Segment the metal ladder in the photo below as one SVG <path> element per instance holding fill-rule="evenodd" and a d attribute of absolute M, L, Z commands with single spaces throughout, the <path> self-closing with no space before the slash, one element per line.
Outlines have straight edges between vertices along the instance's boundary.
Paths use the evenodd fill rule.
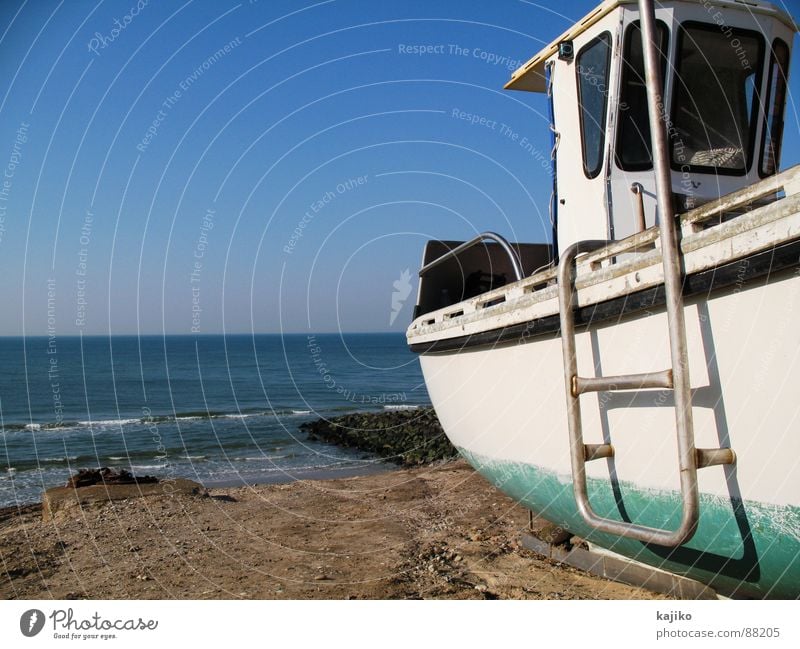
<path fill-rule="evenodd" d="M 686 341 L 681 293 L 675 294 L 670 282 L 665 281 L 666 297 L 671 344 L 675 338 L 682 353 L 682 366 L 656 372 L 600 377 L 582 377 L 578 375 L 576 354 L 573 268 L 576 255 L 604 248 L 610 242 L 589 240 L 577 243 L 566 250 L 561 257 L 558 270 L 559 304 L 572 473 L 574 494 L 580 515 L 593 529 L 649 543 L 672 547 L 677 546 L 689 540 L 695 532 L 699 516 L 699 497 L 697 485 L 697 469 L 722 464 L 735 463 L 735 455 L 732 449 L 696 449 L 694 445 L 690 387 L 685 359 Z M 580 395 L 590 392 L 654 389 L 670 389 L 674 391 L 683 513 L 680 527 L 674 531 L 656 528 L 605 518 L 596 514 L 590 505 L 587 488 L 586 462 L 615 456 L 612 444 L 585 444 L 583 440 Z M 675 313 L 679 308 L 680 316 Z"/>
<path fill-rule="evenodd" d="M 732 449 L 695 449 L 683 303 L 680 251 L 677 241 L 672 199 L 671 175 L 667 154 L 667 137 L 663 115 L 659 107 L 663 106 L 660 74 L 655 46 L 655 16 L 652 0 L 639 0 L 639 4 L 650 124 L 655 126 L 651 129 L 653 161 L 660 218 L 659 230 L 664 274 L 664 283 L 672 368 L 664 371 L 617 376 L 587 378 L 578 376 L 575 339 L 573 267 L 576 255 L 597 250 L 607 245 L 607 241 L 590 240 L 573 244 L 560 256 L 558 272 L 559 305 L 573 485 L 573 489 L 579 513 L 585 522 L 596 530 L 649 543 L 670 547 L 678 546 L 691 539 L 696 530 L 699 518 L 698 469 L 716 465 L 735 463 L 736 457 Z M 580 395 L 588 392 L 649 389 L 653 388 L 670 389 L 674 392 L 682 506 L 681 522 L 677 530 L 662 529 L 601 517 L 592 510 L 587 491 L 586 462 L 614 456 L 612 444 L 583 444 Z"/>

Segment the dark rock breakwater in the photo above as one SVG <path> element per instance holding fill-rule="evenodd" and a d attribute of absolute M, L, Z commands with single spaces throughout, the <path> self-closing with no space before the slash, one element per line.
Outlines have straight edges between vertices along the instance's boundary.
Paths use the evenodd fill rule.
<path fill-rule="evenodd" d="M 410 410 L 355 413 L 329 419 L 321 419 L 300 425 L 300 429 L 308 433 L 310 439 L 316 440 L 373 453 L 403 466 L 413 466 L 457 457 L 458 453 L 446 437 L 432 407 Z"/>

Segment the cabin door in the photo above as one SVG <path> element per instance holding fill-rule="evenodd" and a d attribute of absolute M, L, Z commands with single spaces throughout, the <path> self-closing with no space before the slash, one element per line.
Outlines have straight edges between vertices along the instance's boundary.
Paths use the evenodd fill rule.
<path fill-rule="evenodd" d="M 600 21 L 600 25 L 608 25 L 607 29 L 594 30 L 591 34 L 581 34 L 574 39 L 574 58 L 554 58 L 552 94 L 557 135 L 557 181 L 558 247 L 561 252 L 575 242 L 588 239 L 607 239 L 609 232 L 605 166 L 608 123 L 607 118 L 613 45 L 619 19 L 610 15 Z"/>

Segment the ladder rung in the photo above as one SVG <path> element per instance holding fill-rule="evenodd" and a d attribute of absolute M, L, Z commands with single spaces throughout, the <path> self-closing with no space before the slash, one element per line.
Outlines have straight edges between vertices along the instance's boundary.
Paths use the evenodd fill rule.
<path fill-rule="evenodd" d="M 606 458 L 614 456 L 614 447 L 610 444 L 584 444 L 584 459 L 586 462 L 598 459 Z"/>
<path fill-rule="evenodd" d="M 712 466 L 730 464 L 735 464 L 736 460 L 736 454 L 731 448 L 716 448 L 714 449 L 695 449 L 696 459 L 696 465 L 698 469 Z"/>
<path fill-rule="evenodd" d="M 658 372 L 654 372 L 625 375 L 589 378 L 585 377 L 573 376 L 572 381 L 572 387 L 573 397 L 587 392 L 633 390 L 655 388 L 673 388 L 673 375 L 671 369 Z"/>

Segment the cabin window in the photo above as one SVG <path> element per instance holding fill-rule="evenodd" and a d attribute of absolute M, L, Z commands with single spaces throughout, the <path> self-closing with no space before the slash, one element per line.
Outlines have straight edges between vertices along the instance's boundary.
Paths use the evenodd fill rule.
<path fill-rule="evenodd" d="M 611 33 L 605 32 L 585 45 L 578 54 L 576 61 L 580 123 L 584 172 L 588 178 L 595 178 L 602 168 L 608 87 L 609 68 L 611 49 Z"/>
<path fill-rule="evenodd" d="M 757 32 L 699 23 L 686 23 L 681 26 L 676 71 L 672 124 L 670 131 L 673 168 L 688 172 L 692 171 L 730 175 L 744 175 L 750 167 L 758 112 L 761 62 L 763 55 L 763 41 Z"/>
<path fill-rule="evenodd" d="M 638 21 L 628 26 L 625 34 L 622 77 L 615 159 L 618 167 L 626 171 L 644 171 L 652 168 L 652 159 L 650 150 L 651 138 L 640 25 Z M 663 22 L 657 20 L 662 82 L 666 77 L 666 72 L 668 41 L 668 30 Z"/>
<path fill-rule="evenodd" d="M 762 136 L 762 143 L 759 170 L 762 177 L 776 173 L 780 160 L 780 151 L 783 128 L 783 117 L 786 95 L 787 78 L 789 59 L 789 47 L 779 39 L 774 42 L 770 64 L 765 105 L 766 111 Z"/>

